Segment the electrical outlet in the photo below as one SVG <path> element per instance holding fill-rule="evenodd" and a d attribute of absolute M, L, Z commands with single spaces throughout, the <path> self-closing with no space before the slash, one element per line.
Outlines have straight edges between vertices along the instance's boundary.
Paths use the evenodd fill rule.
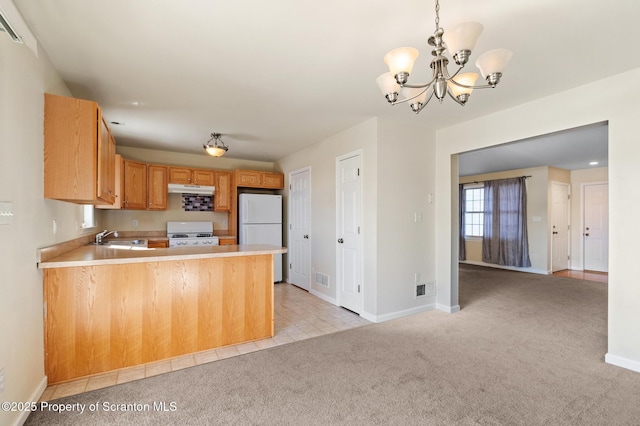
<path fill-rule="evenodd" d="M 57 222 L 54 218 L 53 220 L 52 229 L 54 236 L 57 232 Z"/>
<path fill-rule="evenodd" d="M 137 227 L 138 225 L 138 220 L 134 219 L 132 221 L 132 225 L 133 227 Z"/>
<path fill-rule="evenodd" d="M 5 389 L 5 379 L 4 368 L 2 369 L 0 369 L 0 393 L 3 393 Z"/>

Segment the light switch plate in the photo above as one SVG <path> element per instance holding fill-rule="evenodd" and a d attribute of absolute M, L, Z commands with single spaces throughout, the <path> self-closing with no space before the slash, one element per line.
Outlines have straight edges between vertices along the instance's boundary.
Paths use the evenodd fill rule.
<path fill-rule="evenodd" d="M 11 202 L 0 202 L 0 224 L 11 224 L 12 222 L 13 215 L 12 204 Z"/>

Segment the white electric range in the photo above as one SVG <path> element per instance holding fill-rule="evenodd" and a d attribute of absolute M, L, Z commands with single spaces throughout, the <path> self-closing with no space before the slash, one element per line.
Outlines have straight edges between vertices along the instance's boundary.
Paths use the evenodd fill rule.
<path fill-rule="evenodd" d="M 169 247 L 206 246 L 210 246 L 219 245 L 219 238 L 213 235 L 213 222 L 167 222 L 167 235 L 169 239 Z"/>

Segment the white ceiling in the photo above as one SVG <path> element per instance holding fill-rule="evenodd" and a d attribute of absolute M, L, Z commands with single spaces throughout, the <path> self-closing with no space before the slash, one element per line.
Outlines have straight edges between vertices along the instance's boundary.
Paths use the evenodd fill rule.
<path fill-rule="evenodd" d="M 472 20 L 481 22 L 485 28 L 470 62 L 486 50 L 502 47 L 514 50 L 514 57 L 496 90 L 477 90 L 463 109 L 448 98 L 442 105 L 432 104 L 416 117 L 405 105 L 390 107 L 379 92 L 374 79 L 387 69 L 381 57 L 394 46 L 415 46 L 421 52 L 410 82 L 427 81 L 430 50 L 425 41 L 434 29 L 434 1 L 346 0 L 303 1 L 297 0 L 174 0 L 13 0 L 74 96 L 99 101 L 108 120 L 123 123 L 111 126 L 119 145 L 201 154 L 210 132 L 220 132 L 229 147 L 228 157 L 274 161 L 377 115 L 420 122 L 432 128 L 441 128 L 639 67 L 640 55 L 628 54 L 636 49 L 624 42 L 640 40 L 640 2 L 633 0 L 602 2 L 578 0 L 441 0 L 441 24 L 445 30 L 455 23 Z"/>

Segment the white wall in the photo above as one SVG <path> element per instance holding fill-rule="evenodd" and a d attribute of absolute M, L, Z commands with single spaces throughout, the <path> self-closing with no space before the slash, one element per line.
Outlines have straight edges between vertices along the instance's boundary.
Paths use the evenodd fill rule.
<path fill-rule="evenodd" d="M 6 389 L 0 396 L 0 401 L 36 401 L 46 386 L 44 372 L 42 272 L 36 266 L 36 249 L 82 236 L 82 208 L 74 204 L 43 199 L 43 117 L 45 92 L 68 95 L 68 91 L 42 50 L 37 58 L 26 45 L 14 43 L 0 31 L 0 91 L 2 98 L 0 105 L 0 201 L 12 202 L 14 214 L 12 224 L 0 226 L 0 317 L 0 369 L 4 369 Z M 7 425 L 19 421 L 20 413 L 0 411 L 0 424 Z M 52 222 L 57 221 L 58 232 L 54 236 Z"/>
<path fill-rule="evenodd" d="M 375 316 L 376 306 L 377 277 L 375 272 L 377 239 L 375 230 L 377 219 L 376 203 L 378 190 L 377 167 L 377 119 L 371 119 L 278 161 L 276 165 L 285 175 L 285 188 L 288 188 L 288 173 L 311 165 L 311 257 L 312 276 L 317 272 L 329 275 L 330 288 L 316 284 L 312 278 L 310 292 L 335 304 L 337 296 L 336 287 L 336 157 L 362 149 L 363 205 L 364 272 L 363 281 L 364 312 Z M 287 190 L 284 194 L 285 201 L 283 205 L 287 206 Z"/>
<path fill-rule="evenodd" d="M 640 169 L 636 164 L 640 154 L 640 146 L 637 142 L 637 126 L 638 108 L 634 100 L 640 95 L 640 68 L 599 81 L 438 131 L 436 151 L 436 195 L 440 201 L 436 207 L 437 237 L 437 276 L 440 294 L 437 302 L 454 306 L 458 303 L 457 269 L 453 260 L 458 250 L 453 211 L 457 211 L 457 197 L 452 196 L 452 187 L 457 185 L 455 154 L 494 145 L 603 121 L 609 121 L 610 249 L 608 336 L 607 361 L 640 371 L 640 286 L 636 285 L 640 270 L 640 265 L 635 252 L 627 249 L 636 246 L 634 230 L 637 222 L 635 213 L 640 207 L 640 198 L 628 196 L 629 183 L 640 180 Z"/>
<path fill-rule="evenodd" d="M 583 241 L 584 217 L 583 206 L 583 192 L 584 184 L 608 182 L 608 167 L 595 168 L 575 170 L 571 171 L 571 230 L 570 234 L 571 242 L 571 257 L 570 268 L 576 270 L 584 270 L 584 265 L 583 256 L 584 252 Z"/>
<path fill-rule="evenodd" d="M 277 164 L 288 180 L 288 173 L 310 165 L 311 169 L 312 228 L 311 233 L 312 278 L 316 271 L 330 276 L 330 288 L 311 282 L 311 292 L 336 304 L 336 176 L 336 157 L 357 150 L 363 151 L 363 232 L 364 244 L 363 309 L 362 316 L 373 321 L 381 321 L 435 307 L 435 297 L 414 298 L 415 272 L 419 273 L 421 282 L 433 282 L 435 278 L 434 251 L 433 241 L 435 224 L 434 205 L 428 203 L 428 193 L 435 193 L 434 166 L 434 132 L 414 122 L 400 122 L 384 119 L 372 119 L 281 160 Z M 422 213 L 422 222 L 414 222 L 414 213 Z M 392 146 L 396 149 L 380 152 L 381 146 Z"/>
<path fill-rule="evenodd" d="M 378 129 L 379 154 L 378 159 L 377 229 L 378 259 L 377 271 L 378 297 L 376 316 L 379 321 L 431 309 L 435 306 L 435 296 L 415 298 L 415 274 L 418 273 L 420 283 L 433 283 L 435 279 L 435 247 L 432 242 L 435 236 L 435 166 L 435 132 L 424 127 L 424 117 L 412 117 L 410 122 L 380 119 Z M 416 222 L 416 213 L 422 216 L 421 222 Z M 430 193 L 432 202 L 428 202 Z"/>

